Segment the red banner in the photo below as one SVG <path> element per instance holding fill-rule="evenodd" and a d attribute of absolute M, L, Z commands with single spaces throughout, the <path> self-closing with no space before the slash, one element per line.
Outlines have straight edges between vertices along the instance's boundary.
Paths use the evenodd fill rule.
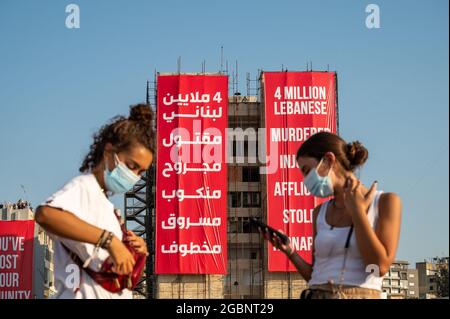
<path fill-rule="evenodd" d="M 28 299 L 33 298 L 32 293 L 33 253 L 34 247 L 33 243 L 34 239 L 34 220 L 25 221 L 0 221 L 0 299 Z"/>
<path fill-rule="evenodd" d="M 157 148 L 156 229 L 156 274 L 225 274 L 227 270 L 227 220 L 226 215 L 227 203 L 226 131 L 228 120 L 228 77 L 221 75 L 159 75 L 158 79 L 157 116 Z"/>
<path fill-rule="evenodd" d="M 323 200 L 312 196 L 303 184 L 303 178 L 295 158 L 298 149 L 302 143 L 312 135 L 321 131 L 336 132 L 336 74 L 332 72 L 265 72 L 263 75 L 266 128 L 266 153 L 269 159 L 267 178 L 267 223 L 273 227 L 284 231 L 290 238 L 295 249 L 306 262 L 312 263 L 312 230 L 313 208 Z M 283 253 L 268 245 L 268 271 L 297 271 L 294 266 Z"/>

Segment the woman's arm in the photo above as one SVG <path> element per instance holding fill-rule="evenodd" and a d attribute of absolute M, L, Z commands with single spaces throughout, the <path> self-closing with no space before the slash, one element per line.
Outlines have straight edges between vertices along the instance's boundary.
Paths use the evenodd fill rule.
<path fill-rule="evenodd" d="M 356 241 L 364 262 L 367 265 L 373 264 L 378 266 L 379 270 L 379 275 L 382 276 L 387 273 L 394 259 L 399 239 L 401 218 L 401 201 L 398 195 L 391 193 L 386 193 L 381 195 L 379 201 L 379 212 L 378 221 L 375 231 L 371 226 L 367 216 L 367 212 L 375 196 L 377 183 L 373 183 L 368 192 L 365 193 L 360 182 L 353 177 L 348 179 L 344 190 L 344 203 L 347 210 L 351 214 L 355 232 Z"/>
<path fill-rule="evenodd" d="M 76 241 L 88 243 L 95 245 L 101 236 L 103 230 L 86 222 L 69 212 L 48 206 L 39 206 L 36 211 L 35 216 L 36 222 L 46 230 L 58 236 Z"/>
<path fill-rule="evenodd" d="M 311 264 L 307 263 L 297 252 L 295 252 L 290 242 L 286 245 L 284 245 L 279 237 L 274 235 L 271 239 L 267 232 L 262 232 L 263 236 L 268 240 L 277 248 L 284 252 L 297 269 L 298 271 L 307 282 L 311 279 L 313 269 L 314 261 L 314 242 L 316 235 L 316 223 L 318 214 L 321 205 L 317 206 L 319 207 L 314 208 L 313 215 L 313 252 L 312 250 L 313 258 L 313 263 Z"/>
<path fill-rule="evenodd" d="M 353 220 L 357 244 L 360 252 L 366 265 L 374 264 L 379 267 L 379 276 L 384 276 L 389 270 L 390 266 L 394 260 L 399 240 L 401 219 L 401 201 L 398 195 L 394 193 L 385 193 L 380 196 L 379 203 L 379 213 L 378 222 L 375 230 L 371 227 L 365 211 L 357 210 L 353 216 Z"/>
<path fill-rule="evenodd" d="M 98 241 L 103 231 L 103 230 L 82 220 L 70 212 L 48 206 L 39 206 L 36 211 L 35 216 L 36 222 L 46 230 L 58 236 L 76 241 L 93 244 L 95 245 Z M 128 274 L 132 271 L 135 262 L 133 257 L 126 247 L 115 235 L 108 250 L 115 264 L 115 271 L 120 274 Z"/>

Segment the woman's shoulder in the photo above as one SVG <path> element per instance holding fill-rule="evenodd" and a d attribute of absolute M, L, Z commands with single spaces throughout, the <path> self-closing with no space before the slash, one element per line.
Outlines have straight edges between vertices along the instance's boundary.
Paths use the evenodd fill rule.
<path fill-rule="evenodd" d="M 81 194 L 93 187 L 93 182 L 95 181 L 95 177 L 91 174 L 82 174 L 72 178 L 63 185 L 59 190 L 55 192 L 54 197 L 57 196 L 64 194 L 69 194 L 73 195 L 77 194 Z"/>
<path fill-rule="evenodd" d="M 313 220 L 315 224 L 317 220 L 320 212 L 325 205 L 329 202 L 329 200 L 324 202 L 323 202 L 316 206 L 313 210 Z"/>
<path fill-rule="evenodd" d="M 76 183 L 87 184 L 91 183 L 95 181 L 95 176 L 91 173 L 82 173 L 82 174 L 75 176 L 70 180 Z"/>
<path fill-rule="evenodd" d="M 84 173 L 79 175 L 72 178 L 66 185 L 73 187 L 76 187 L 82 189 L 86 189 L 99 187 L 95 177 L 92 173 Z"/>
<path fill-rule="evenodd" d="M 400 196 L 396 193 L 392 192 L 384 192 L 380 194 L 379 201 L 379 210 L 381 215 L 385 215 L 389 214 L 390 215 L 394 213 L 400 213 L 402 204 Z"/>
<path fill-rule="evenodd" d="M 382 192 L 380 195 L 379 200 L 380 204 L 384 204 L 384 205 L 388 204 L 392 204 L 401 203 L 401 201 L 400 197 L 397 193 L 391 192 Z"/>

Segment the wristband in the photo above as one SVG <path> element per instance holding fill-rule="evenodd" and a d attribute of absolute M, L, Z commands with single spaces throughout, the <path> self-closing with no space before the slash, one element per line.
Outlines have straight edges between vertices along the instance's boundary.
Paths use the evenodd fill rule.
<path fill-rule="evenodd" d="M 105 240 L 105 237 L 106 231 L 104 228 L 103 230 L 100 237 L 99 238 L 95 246 L 96 247 L 101 247 Z"/>
<path fill-rule="evenodd" d="M 114 234 L 112 232 L 108 232 L 108 235 L 105 241 L 101 247 L 102 248 L 108 250 L 111 244 Z"/>

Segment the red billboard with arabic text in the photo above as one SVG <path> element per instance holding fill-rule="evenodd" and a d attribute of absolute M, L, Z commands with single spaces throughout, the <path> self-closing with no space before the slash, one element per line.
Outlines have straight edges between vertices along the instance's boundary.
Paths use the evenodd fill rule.
<path fill-rule="evenodd" d="M 156 218 L 156 274 L 225 274 L 227 269 L 227 220 L 226 216 L 227 204 L 226 130 L 228 123 L 228 77 L 223 75 L 159 75 L 157 81 L 157 135 Z"/>

